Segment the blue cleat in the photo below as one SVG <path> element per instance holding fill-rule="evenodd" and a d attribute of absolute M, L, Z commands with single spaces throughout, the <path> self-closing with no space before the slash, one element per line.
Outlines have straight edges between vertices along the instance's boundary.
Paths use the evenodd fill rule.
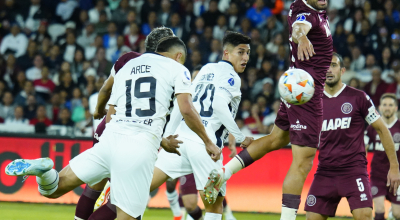
<path fill-rule="evenodd" d="M 38 158 L 40 159 L 31 160 L 21 159 L 17 159 L 8 164 L 5 169 L 5 173 L 8 175 L 13 176 L 24 176 L 29 175 L 40 176 L 44 173 L 50 170 L 51 170 L 54 165 L 53 161 L 49 158 Z"/>

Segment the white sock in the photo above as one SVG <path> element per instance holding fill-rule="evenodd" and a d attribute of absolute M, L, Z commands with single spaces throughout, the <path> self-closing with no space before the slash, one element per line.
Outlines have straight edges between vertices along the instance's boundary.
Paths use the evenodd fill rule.
<path fill-rule="evenodd" d="M 178 194 L 175 189 L 172 193 L 170 193 L 167 191 L 166 191 L 168 202 L 169 200 L 170 207 L 173 213 L 174 217 L 178 217 L 181 216 L 181 212 L 178 200 L 179 198 Z"/>
<path fill-rule="evenodd" d="M 212 213 L 206 212 L 204 219 L 205 220 L 222 220 L 222 214 Z"/>
<path fill-rule="evenodd" d="M 230 220 L 236 220 L 236 219 L 233 215 L 232 211 L 228 205 L 226 205 L 224 209 L 224 211 L 225 219 Z"/>
<path fill-rule="evenodd" d="M 290 208 L 286 207 L 282 207 L 281 212 L 281 218 L 279 219 L 284 220 L 295 220 L 296 218 L 297 213 L 297 209 Z"/>
<path fill-rule="evenodd" d="M 38 189 L 41 195 L 47 196 L 52 194 L 57 190 L 59 181 L 59 176 L 58 172 L 54 169 L 51 169 L 43 174 L 43 175 L 39 177 L 38 175 L 36 178 L 36 180 L 38 184 Z"/>
<path fill-rule="evenodd" d="M 243 165 L 242 167 L 243 162 L 240 161 L 238 156 L 236 156 L 232 159 L 224 166 L 225 170 L 224 178 L 226 182 L 233 174 L 234 174 L 243 169 Z"/>

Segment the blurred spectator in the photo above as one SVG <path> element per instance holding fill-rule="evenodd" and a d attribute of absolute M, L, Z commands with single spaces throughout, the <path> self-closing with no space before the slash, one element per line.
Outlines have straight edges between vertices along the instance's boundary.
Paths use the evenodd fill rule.
<path fill-rule="evenodd" d="M 375 66 L 376 65 L 376 61 L 374 55 L 372 54 L 368 54 L 366 58 L 365 64 L 365 68 L 357 72 L 357 77 L 361 82 L 365 84 L 366 83 L 370 82 L 372 79 L 372 70 Z"/>
<path fill-rule="evenodd" d="M 0 97 L 2 97 L 7 90 L 8 92 L 8 86 L 7 88 L 6 82 L 0 79 Z"/>
<path fill-rule="evenodd" d="M 34 81 L 33 82 L 35 89 L 37 95 L 41 96 L 43 100 L 49 100 L 51 94 L 54 90 L 56 86 L 52 80 L 50 79 L 49 78 L 49 70 L 47 67 L 43 67 L 41 73 L 41 79 L 38 79 Z"/>
<path fill-rule="evenodd" d="M 181 18 L 179 14 L 177 13 L 173 13 L 170 18 L 170 27 L 175 35 L 180 38 L 185 42 L 186 42 L 188 38 L 188 34 L 185 29 L 183 25 L 181 23 Z"/>
<path fill-rule="evenodd" d="M 126 21 L 126 17 L 127 19 L 128 14 L 132 8 L 130 8 L 128 0 L 121 0 L 119 3 L 119 7 L 112 11 L 112 21 L 116 22 L 119 25 L 117 26 L 124 24 Z M 119 2 L 117 1 L 112 1 L 115 2 Z"/>
<path fill-rule="evenodd" d="M 92 121 L 92 116 L 87 108 L 84 113 L 85 113 L 85 120 L 80 121 L 75 124 L 77 128 L 78 128 L 81 133 L 82 136 L 86 136 L 91 137 L 93 132 Z"/>
<path fill-rule="evenodd" d="M 37 103 L 34 95 L 28 95 L 26 102 L 26 104 L 24 106 L 24 118 L 26 118 L 30 120 L 36 117 L 37 109 Z"/>
<path fill-rule="evenodd" d="M 190 60 L 188 64 L 186 65 L 189 71 L 192 72 L 194 67 L 198 65 L 202 65 L 201 64 L 202 57 L 200 51 L 196 50 L 194 51 L 193 51 L 190 57 Z"/>
<path fill-rule="evenodd" d="M 226 31 L 228 30 L 228 28 L 226 24 L 226 19 L 225 15 L 220 15 L 218 18 L 217 23 L 218 24 L 214 26 L 213 31 L 213 37 L 218 40 L 222 41 Z"/>
<path fill-rule="evenodd" d="M 126 35 L 130 33 L 130 28 L 132 24 L 137 24 L 139 28 L 139 25 L 137 21 L 136 20 L 136 15 L 135 11 L 129 11 L 126 17 L 126 22 L 124 22 L 122 26 L 118 28 L 121 29 L 122 27 L 123 33 L 122 31 L 123 35 Z"/>
<path fill-rule="evenodd" d="M 71 72 L 64 72 L 60 77 L 60 85 L 59 85 L 55 88 L 55 92 L 62 92 L 62 91 L 66 92 L 66 99 L 69 100 L 70 100 L 72 96 L 72 92 L 75 86 L 75 84 L 72 79 L 72 75 Z"/>
<path fill-rule="evenodd" d="M 30 5 L 29 3 L 27 8 L 26 6 L 22 7 L 20 12 L 23 18 L 23 27 L 25 28 L 25 32 L 29 34 L 31 32 L 37 31 L 41 20 L 50 20 L 51 13 L 49 12 L 45 6 L 41 4 L 41 0 L 30 0 Z"/>
<path fill-rule="evenodd" d="M 209 26 L 214 27 L 217 23 L 218 18 L 220 15 L 224 15 L 218 10 L 218 0 L 210 0 L 208 9 L 209 10 L 204 13 L 200 15 L 203 17 L 205 24 L 205 26 Z"/>
<path fill-rule="evenodd" d="M 157 12 L 160 10 L 160 6 L 159 1 L 153 0 L 146 0 L 144 4 L 142 5 L 140 13 L 141 23 L 147 23 L 149 22 L 148 19 L 151 12 Z"/>
<path fill-rule="evenodd" d="M 105 5 L 105 1 L 103 0 L 97 0 L 96 3 L 95 7 L 91 9 L 88 11 L 89 21 L 92 23 L 98 23 L 100 20 L 101 13 L 104 12 L 107 20 L 110 20 L 112 17 L 110 8 L 106 7 Z"/>
<path fill-rule="evenodd" d="M 103 47 L 106 49 L 115 49 L 117 46 L 117 38 L 118 36 L 117 31 L 117 27 L 115 23 L 114 22 L 110 22 L 108 25 L 107 29 L 108 33 L 103 35 Z"/>
<path fill-rule="evenodd" d="M 50 50 L 49 56 L 46 59 L 46 63 L 51 71 L 53 72 L 59 69 L 61 65 L 63 60 L 62 57 L 61 52 L 60 54 L 60 49 L 58 45 L 53 45 Z"/>
<path fill-rule="evenodd" d="M 282 102 L 278 99 L 273 102 L 271 110 L 272 110 L 269 114 L 265 116 L 262 123 L 263 123 L 263 125 L 267 127 L 274 124 L 277 116 L 277 111 L 278 113 L 281 103 Z"/>
<path fill-rule="evenodd" d="M 140 41 L 145 39 L 145 36 L 140 33 L 139 31 L 139 27 L 136 23 L 132 23 L 130 26 L 130 30 L 129 34 L 125 35 L 124 40 L 124 44 L 134 51 L 138 51 Z"/>
<path fill-rule="evenodd" d="M 23 107 L 21 106 L 16 106 L 14 110 L 13 116 L 5 119 L 5 125 L 27 125 L 29 124 L 29 120 L 28 119 L 23 117 L 24 113 L 23 111 Z"/>
<path fill-rule="evenodd" d="M 94 24 L 89 21 L 89 16 L 87 11 L 85 10 L 81 10 L 79 14 L 78 30 L 81 31 L 79 32 L 83 31 L 86 24 Z"/>
<path fill-rule="evenodd" d="M 38 49 L 38 53 L 43 55 L 45 58 L 49 56 L 50 54 L 50 50 L 52 45 L 51 38 L 47 37 L 45 37 L 42 41 Z"/>
<path fill-rule="evenodd" d="M 282 23 L 278 20 L 277 20 L 276 16 L 272 16 L 267 19 L 266 24 L 262 27 L 261 32 L 261 38 L 265 40 L 265 42 L 270 42 L 273 38 L 275 36 L 279 33 L 283 32 L 284 31 L 284 27 Z"/>
<path fill-rule="evenodd" d="M 392 0 L 386 0 L 384 4 L 384 8 L 386 13 L 386 17 L 390 20 L 397 24 L 400 24 L 400 12 L 394 8 L 394 4 Z"/>
<path fill-rule="evenodd" d="M 206 59 L 207 61 L 207 63 L 215 63 L 221 60 L 222 58 L 222 46 L 219 40 L 215 39 L 213 39 L 211 45 L 211 52 Z"/>
<path fill-rule="evenodd" d="M 19 71 L 16 76 L 16 81 L 13 88 L 12 92 L 15 97 L 19 92 L 23 90 L 26 80 L 26 77 L 24 72 L 23 71 Z"/>
<path fill-rule="evenodd" d="M 359 8 L 358 10 L 357 8 L 353 16 L 354 17 L 347 18 L 344 24 L 345 33 L 347 34 L 352 33 L 358 34 L 361 30 L 362 22 L 363 18 L 363 14 L 362 9 Z"/>
<path fill-rule="evenodd" d="M 103 40 L 102 36 L 98 35 L 95 38 L 94 44 L 88 45 L 85 48 L 85 56 L 86 60 L 91 60 L 95 57 L 97 49 L 103 47 Z"/>
<path fill-rule="evenodd" d="M 16 18 L 20 10 L 20 9 L 16 3 L 15 0 L 6 0 L 4 6 L 0 8 L 0 21 L 2 21 L 2 24 L 3 28 L 9 30 L 11 24 L 15 23 L 16 22 Z"/>
<path fill-rule="evenodd" d="M 16 64 L 16 57 L 15 59 L 14 55 L 11 54 L 7 56 L 7 58 L 6 65 L 3 65 L 4 70 L 0 70 L 0 73 L 3 75 L 0 75 L 0 78 L 7 82 L 7 86 L 10 88 L 13 88 L 14 86 L 14 82 L 16 81 L 17 75 L 20 70 L 20 69 Z"/>
<path fill-rule="evenodd" d="M 385 12 L 384 10 L 379 9 L 378 11 L 377 9 L 377 14 L 376 18 L 375 25 L 373 25 L 372 30 L 374 33 L 378 33 L 380 28 L 385 27 L 386 27 L 389 33 L 392 33 L 394 28 L 393 20 L 392 22 L 390 19 L 386 19 Z"/>
<path fill-rule="evenodd" d="M 140 15 L 142 7 L 145 1 L 146 0 L 130 0 L 129 3 L 130 6 L 134 8 L 135 8 L 135 12 Z"/>
<path fill-rule="evenodd" d="M 386 92 L 388 93 L 392 93 L 396 94 L 397 99 L 400 100 L 400 71 L 398 71 L 394 73 L 395 82 L 394 82 L 388 86 Z"/>
<path fill-rule="evenodd" d="M 240 25 L 240 17 L 238 13 L 239 12 L 238 7 L 238 6 L 235 2 L 231 2 L 228 10 L 228 14 L 227 18 L 228 24 L 228 28 L 231 30 L 236 30 Z"/>
<path fill-rule="evenodd" d="M 259 44 L 256 49 L 255 54 L 255 56 L 250 58 L 249 63 L 248 61 L 247 67 L 254 67 L 258 69 L 261 69 L 261 67 L 263 60 L 267 58 L 266 51 L 266 50 L 264 46 L 265 45 Z"/>
<path fill-rule="evenodd" d="M 287 49 L 285 46 L 286 45 L 280 45 L 278 49 L 278 52 L 276 56 L 276 68 L 279 70 L 287 70 L 289 67 L 289 63 Z"/>
<path fill-rule="evenodd" d="M 336 26 L 337 26 L 341 19 L 340 18 L 338 15 L 338 11 L 335 9 L 331 9 L 327 11 L 329 18 L 329 26 L 332 36 L 334 35 L 336 30 Z"/>
<path fill-rule="evenodd" d="M 69 62 L 65 61 L 63 63 L 62 61 L 61 67 L 58 72 L 54 73 L 52 77 L 51 78 L 53 82 L 57 85 L 59 85 L 61 80 L 61 76 L 65 73 L 67 72 L 71 72 L 71 64 Z"/>
<path fill-rule="evenodd" d="M 159 26 L 159 24 L 157 22 L 157 17 L 156 12 L 152 11 L 150 11 L 148 15 L 147 23 L 143 23 L 142 28 L 142 32 L 144 35 L 148 35 L 153 29 Z"/>
<path fill-rule="evenodd" d="M 65 26 L 65 33 L 57 37 L 56 42 L 56 44 L 61 45 L 65 44 L 66 43 L 68 34 L 72 33 L 75 37 L 76 27 L 76 26 L 75 22 L 71 21 L 67 21 L 69 22 L 66 22 L 64 26 Z"/>
<path fill-rule="evenodd" d="M 161 0 L 161 10 L 157 13 L 158 23 L 164 26 L 168 26 L 170 21 L 170 16 L 172 15 L 171 6 L 171 2 L 168 0 Z"/>
<path fill-rule="evenodd" d="M 260 97 L 264 97 L 265 98 L 267 102 L 272 103 L 272 102 L 274 99 L 274 83 L 272 79 L 268 77 L 266 78 L 265 78 L 261 81 L 262 83 L 262 88 L 261 92 L 256 96 L 258 96 L 257 101 Z M 260 106 L 260 110 L 262 110 L 261 114 L 262 113 L 264 116 L 264 108 L 263 110 Z"/>
<path fill-rule="evenodd" d="M 371 99 L 376 106 L 379 106 L 381 96 L 385 93 L 388 86 L 381 78 L 381 68 L 379 67 L 373 67 L 371 73 L 372 71 L 372 81 L 365 85 L 364 90 L 365 91 L 367 95 L 369 95 Z"/>
<path fill-rule="evenodd" d="M 78 37 L 76 42 L 82 47 L 85 48 L 93 44 L 94 44 L 95 38 L 96 38 L 96 34 L 94 29 L 94 25 L 92 23 L 88 23 L 88 25 L 87 23 L 84 30 L 83 30 L 81 35 L 79 36 Z"/>
<path fill-rule="evenodd" d="M 47 29 L 48 23 L 46 21 L 42 21 L 41 23 L 40 21 L 40 25 L 37 31 L 33 32 L 30 37 L 30 39 L 35 41 L 36 42 L 40 44 L 44 39 L 44 38 L 48 38 L 51 39 L 51 37 L 48 33 Z"/>
<path fill-rule="evenodd" d="M 387 47 L 389 46 L 391 41 L 390 40 L 390 36 L 386 27 L 381 27 L 378 32 L 377 34 L 373 34 L 373 36 L 377 36 L 376 37 L 372 39 L 372 45 L 371 45 L 373 49 L 377 51 L 379 49 L 383 49 L 381 48 Z"/>
<path fill-rule="evenodd" d="M 107 49 L 107 60 L 111 60 L 112 63 L 115 63 L 118 59 L 120 57 L 124 54 L 131 51 L 131 50 L 128 46 L 124 45 L 124 38 L 121 34 L 117 39 L 117 44 L 115 48 L 111 48 Z"/>
<path fill-rule="evenodd" d="M 109 20 L 108 21 L 107 16 L 106 12 L 102 11 L 103 12 L 100 12 L 99 22 L 95 23 L 95 30 L 96 34 L 101 35 L 103 35 L 107 33 L 107 26 L 108 28 Z"/>
<path fill-rule="evenodd" d="M 251 106 L 252 104 L 250 100 L 246 99 L 244 99 L 241 103 L 240 109 L 238 111 L 238 115 L 237 117 L 239 118 L 243 118 L 244 119 L 249 117 L 250 115 Z"/>
<path fill-rule="evenodd" d="M 20 33 L 20 30 L 18 26 L 19 25 L 13 24 L 11 28 L 11 32 L 2 39 L 0 46 L 0 53 L 4 55 L 5 54 L 13 54 L 16 58 L 20 57 L 25 53 L 28 43 L 28 38 L 22 33 Z"/>
<path fill-rule="evenodd" d="M 201 17 L 197 17 L 195 21 L 195 27 L 192 29 L 190 34 L 192 35 L 195 34 L 199 36 L 200 37 L 204 32 L 204 19 Z"/>
<path fill-rule="evenodd" d="M 364 6 L 363 4 L 363 8 L 364 18 L 367 19 L 368 19 L 372 26 L 373 24 L 374 26 L 376 19 L 377 14 L 376 10 L 375 10 L 371 8 L 371 4 L 370 1 L 365 1 Z M 331 21 L 330 24 L 331 26 Z"/>
<path fill-rule="evenodd" d="M 283 35 L 281 33 L 277 33 L 274 37 L 272 42 L 271 40 L 266 46 L 267 51 L 272 54 L 276 55 L 278 51 L 279 46 L 282 45 L 283 45 Z"/>
<path fill-rule="evenodd" d="M 58 119 L 59 111 L 61 107 L 62 103 L 62 101 L 59 93 L 52 93 L 51 100 L 50 98 L 50 103 L 46 104 L 46 109 L 47 117 L 52 120 L 52 123 L 55 123 Z"/>
<path fill-rule="evenodd" d="M 373 37 L 370 32 L 370 24 L 368 20 L 367 19 L 363 19 L 361 23 L 361 30 L 356 36 L 357 43 L 358 42 L 360 42 L 360 48 L 364 54 L 372 52 L 372 48 L 371 47 L 373 39 L 372 41 L 372 39 Z M 374 37 L 375 38 L 376 38 L 375 34 Z"/>
<path fill-rule="evenodd" d="M 344 56 L 343 58 L 343 62 L 345 69 L 346 67 L 346 71 L 342 76 L 342 82 L 349 85 L 350 81 L 352 78 L 356 78 L 357 73 L 350 68 L 351 62 L 351 58 L 348 56 Z"/>
<path fill-rule="evenodd" d="M 56 125 L 69 126 L 73 127 L 74 126 L 74 122 L 71 120 L 71 116 L 70 111 L 66 108 L 62 108 L 59 114 L 59 119 L 53 124 Z"/>
<path fill-rule="evenodd" d="M 81 105 L 76 107 L 73 109 L 71 119 L 76 123 L 77 123 L 86 119 L 85 116 L 85 112 L 89 107 L 88 102 L 88 98 L 84 97 L 82 97 L 80 101 L 81 101 L 82 104 Z"/>
<path fill-rule="evenodd" d="M 380 60 L 379 58 L 379 65 L 382 69 L 383 71 L 391 69 L 392 58 L 391 51 L 389 47 L 384 47 L 382 51 L 381 58 Z"/>
<path fill-rule="evenodd" d="M 351 16 L 354 15 L 355 11 L 355 7 L 353 3 L 353 0 L 346 0 L 344 1 L 345 5 L 340 10 L 339 8 L 339 13 L 342 18 L 346 18 Z M 341 0 L 336 0 L 335 1 L 331 1 L 328 3 L 333 3 Z"/>
<path fill-rule="evenodd" d="M 0 118 L 7 119 L 5 118 L 12 117 L 14 113 L 15 106 L 13 103 L 13 96 L 11 92 L 7 91 L 3 94 L 2 101 L 0 104 Z"/>
<path fill-rule="evenodd" d="M 246 126 L 245 127 L 244 120 L 240 118 L 236 118 L 235 121 L 239 128 L 242 133 L 246 136 L 251 136 L 252 134 L 251 130 Z"/>
<path fill-rule="evenodd" d="M 73 76 L 75 82 L 79 81 L 79 78 L 83 77 L 83 63 L 85 62 L 85 58 L 82 50 L 77 50 L 75 51 L 74 60 L 71 65 L 71 72 Z"/>
<path fill-rule="evenodd" d="M 255 104 L 253 104 L 251 108 L 251 115 L 245 119 L 244 120 L 245 126 L 250 130 L 252 134 L 259 134 L 263 132 L 264 130 L 264 128 L 262 122 L 264 117 L 261 113 L 260 110 L 259 105 Z"/>
<path fill-rule="evenodd" d="M 350 86 L 357 89 L 362 90 L 361 83 L 359 79 L 357 78 L 352 78 L 349 82 L 349 86 Z"/>
<path fill-rule="evenodd" d="M 395 80 L 395 75 L 400 72 L 400 59 L 395 59 L 391 64 L 391 68 L 386 70 L 382 72 L 382 79 L 387 83 L 393 83 Z"/>
<path fill-rule="evenodd" d="M 237 31 L 245 35 L 250 36 L 251 32 L 251 21 L 247 18 L 243 18 L 241 22 L 240 27 Z"/>
<path fill-rule="evenodd" d="M 352 70 L 358 72 L 356 71 L 361 71 L 364 67 L 365 66 L 365 62 L 366 58 L 365 57 L 361 52 L 360 48 L 356 46 L 356 47 L 353 48 L 351 52 L 352 54 L 352 62 L 350 68 Z"/>
<path fill-rule="evenodd" d="M 184 27 L 186 32 L 189 33 L 195 28 L 195 23 L 196 17 L 193 12 L 193 3 L 192 1 L 188 1 L 187 0 L 186 5 L 182 5 L 182 6 L 185 10 L 182 15 L 182 23 Z"/>
<path fill-rule="evenodd" d="M 83 106 L 82 105 L 82 95 L 81 90 L 77 87 L 76 86 L 73 90 L 71 102 L 71 112 L 74 112 L 75 108 Z"/>
<path fill-rule="evenodd" d="M 92 66 L 96 69 L 98 77 L 99 76 L 108 76 L 113 65 L 113 64 L 106 59 L 106 52 L 104 48 L 102 47 L 101 47 L 97 49 L 95 58 L 92 61 Z"/>
<path fill-rule="evenodd" d="M 45 106 L 41 105 L 37 107 L 36 113 L 36 117 L 35 117 L 31 119 L 30 120 L 29 124 L 37 126 L 36 125 L 39 123 L 44 123 L 46 126 L 47 127 L 51 125 L 52 123 L 46 116 L 46 110 Z"/>
<path fill-rule="evenodd" d="M 398 33 L 394 33 L 393 35 L 392 33 L 391 40 L 391 47 L 392 53 L 395 58 L 400 58 L 400 34 Z"/>
<path fill-rule="evenodd" d="M 34 56 L 33 64 L 34 66 L 26 70 L 26 75 L 27 79 L 33 81 L 41 78 L 41 72 L 44 65 L 44 60 L 42 55 L 38 54 Z"/>
<path fill-rule="evenodd" d="M 63 59 L 66 61 L 71 62 L 69 63 L 73 62 L 76 50 L 80 50 L 83 51 L 83 48 L 76 43 L 75 33 L 69 33 L 67 34 L 66 43 L 62 45 L 60 49 L 61 49 L 63 55 Z"/>
<path fill-rule="evenodd" d="M 272 15 L 271 11 L 269 8 L 265 7 L 264 2 L 263 0 L 256 0 L 254 6 L 247 11 L 246 16 L 248 18 L 249 18 L 253 25 L 253 26 L 257 27 L 261 27 L 268 18 L 269 17 Z"/>
<path fill-rule="evenodd" d="M 55 14 L 61 18 L 60 20 L 64 22 L 70 19 L 71 19 L 72 16 L 75 10 L 78 6 L 78 2 L 76 1 L 64 0 L 60 0 L 62 1 L 58 3 Z"/>

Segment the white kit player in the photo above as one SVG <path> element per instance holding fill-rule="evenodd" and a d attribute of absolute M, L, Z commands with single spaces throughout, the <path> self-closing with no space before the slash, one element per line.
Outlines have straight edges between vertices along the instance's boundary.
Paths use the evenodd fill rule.
<path fill-rule="evenodd" d="M 250 38 L 239 33 L 233 32 L 228 32 L 224 38 L 223 43 L 223 47 L 224 51 L 223 60 L 217 63 L 208 64 L 203 67 L 198 74 L 192 85 L 191 90 L 194 106 L 200 114 L 203 124 L 208 134 L 216 145 L 222 149 L 224 141 L 228 136 L 228 131 L 244 146 L 248 146 L 253 139 L 243 135 L 234 120 L 239 104 L 241 97 L 241 93 L 240 89 L 241 81 L 237 73 L 243 72 L 249 59 L 250 47 Z M 222 158 L 215 163 L 206 153 L 204 144 L 198 136 L 190 130 L 185 122 L 175 109 L 171 112 L 171 120 L 168 125 L 166 130 L 165 135 L 178 134 L 183 143 L 179 149 L 181 156 L 175 154 L 171 154 L 161 150 L 157 161 L 151 186 L 151 190 L 155 189 L 163 183 L 169 178 L 174 179 L 189 174 L 193 173 L 195 178 L 196 186 L 204 203 L 206 212 L 204 220 L 218 220 L 222 219 L 222 204 L 225 194 L 225 186 L 220 195 L 213 198 L 205 198 L 203 191 L 206 180 L 211 170 L 223 168 Z M 209 204 L 208 199 L 216 201 L 214 204 Z"/>
<path fill-rule="evenodd" d="M 186 58 L 186 48 L 183 42 L 178 37 L 170 37 L 160 40 L 157 53 L 146 53 L 139 57 L 130 61 L 123 66 L 115 77 L 111 97 L 109 103 L 115 105 L 116 113 L 106 127 L 98 143 L 92 148 L 87 150 L 76 157 L 59 174 L 53 168 L 53 161 L 47 157 L 34 160 L 17 159 L 6 166 L 6 175 L 36 175 L 39 188 L 39 192 L 47 198 L 57 198 L 72 190 L 83 183 L 93 185 L 104 179 L 112 176 L 111 203 L 117 206 L 117 219 L 141 219 L 145 210 L 154 168 L 161 139 L 162 131 L 165 124 L 170 102 L 175 94 L 182 115 L 189 128 L 199 135 L 205 146 L 210 159 L 218 161 L 220 157 L 221 151 L 208 136 L 199 116 L 194 107 L 190 93 L 190 75 L 188 70 L 182 65 Z"/>

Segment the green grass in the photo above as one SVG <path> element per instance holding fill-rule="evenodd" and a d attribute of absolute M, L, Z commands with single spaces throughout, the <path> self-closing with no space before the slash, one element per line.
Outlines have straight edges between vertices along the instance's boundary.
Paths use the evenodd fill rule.
<path fill-rule="evenodd" d="M 75 210 L 75 205 L 42 204 L 18 203 L 0 202 L 0 219 L 3 220 L 69 220 L 73 219 Z M 234 214 L 237 220 L 279 220 L 281 216 L 277 214 L 245 213 L 241 212 L 237 213 L 235 212 Z M 172 215 L 170 210 L 166 209 L 148 209 L 145 214 L 143 220 L 173 220 Z M 305 220 L 305 216 L 298 216 L 296 220 Z M 332 218 L 330 219 L 341 220 L 348 219 L 350 218 Z"/>

